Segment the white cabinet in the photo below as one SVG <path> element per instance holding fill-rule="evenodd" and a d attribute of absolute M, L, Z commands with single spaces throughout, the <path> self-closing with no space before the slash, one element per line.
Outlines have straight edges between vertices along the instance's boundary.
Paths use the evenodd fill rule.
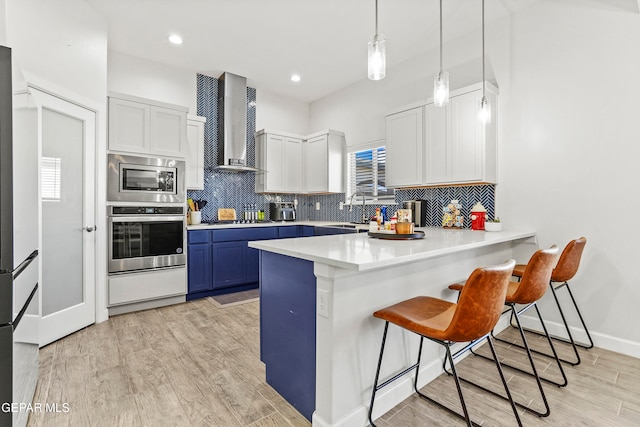
<path fill-rule="evenodd" d="M 186 278 L 186 268 L 173 268 L 171 269 L 158 270 L 147 272 L 138 272 L 109 276 L 108 279 L 108 306 L 112 306 L 155 299 L 186 294 L 187 287 Z"/>
<path fill-rule="evenodd" d="M 282 165 L 283 169 L 283 187 L 284 191 L 299 193 L 303 188 L 302 168 L 303 152 L 303 140 L 295 138 L 285 138 L 284 143 L 284 148 Z"/>
<path fill-rule="evenodd" d="M 187 138 L 186 134 L 187 108 L 121 94 L 112 93 L 109 97 L 109 109 L 108 140 L 109 150 L 172 157 L 184 157 L 187 150 Z"/>
<path fill-rule="evenodd" d="M 151 106 L 150 117 L 150 125 L 151 133 L 150 142 L 150 154 L 154 154 L 162 156 L 173 156 L 184 157 L 186 152 L 187 140 L 186 134 L 187 118 L 186 111 L 180 111 L 163 107 Z"/>
<path fill-rule="evenodd" d="M 110 150 L 130 152 L 145 153 L 149 151 L 150 129 L 150 106 L 142 103 L 111 97 L 109 99 L 108 133 Z"/>
<path fill-rule="evenodd" d="M 192 190 L 204 190 L 204 129 L 206 118 L 198 116 L 187 115 L 187 135 L 185 157 L 185 176 L 186 188 Z"/>
<path fill-rule="evenodd" d="M 268 133 L 261 131 L 256 134 L 256 157 L 257 167 L 261 170 L 256 174 L 255 187 L 256 192 L 261 193 L 277 192 L 282 193 L 299 193 L 302 189 L 302 139 L 291 135 Z"/>
<path fill-rule="evenodd" d="M 415 187 L 415 186 L 497 182 L 497 88 L 487 84 L 487 96 L 492 105 L 493 117 L 490 123 L 484 124 L 478 120 L 479 105 L 482 95 L 480 83 L 451 93 L 450 103 L 445 107 L 437 107 L 429 102 L 423 105 L 413 105 L 387 116 L 387 162 L 386 169 L 388 187 Z"/>
<path fill-rule="evenodd" d="M 339 193 L 344 192 L 344 177 L 345 173 L 344 168 L 345 148 L 344 133 L 331 130 L 308 136 L 304 143 L 303 157 L 304 161 L 304 193 Z"/>
<path fill-rule="evenodd" d="M 417 186 L 422 184 L 424 179 L 423 174 L 423 123 L 424 107 L 416 107 L 387 116 L 386 121 L 386 183 L 387 187 L 408 186 Z"/>
<path fill-rule="evenodd" d="M 344 192 L 344 155 L 345 147 L 344 134 L 340 132 L 329 130 L 305 136 L 262 130 L 256 133 L 256 160 L 257 168 L 261 170 L 256 174 L 255 189 L 256 193 L 296 193 L 300 194 L 317 193 Z"/>

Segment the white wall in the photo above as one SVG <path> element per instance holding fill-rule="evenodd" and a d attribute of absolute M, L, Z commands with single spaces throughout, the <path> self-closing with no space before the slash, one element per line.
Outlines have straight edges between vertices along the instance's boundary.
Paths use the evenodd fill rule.
<path fill-rule="evenodd" d="M 106 197 L 106 104 L 107 82 L 107 23 L 105 18 L 83 0 L 66 0 L 62 2 L 53 2 L 45 0 L 4 0 L 6 4 L 6 34 L 7 43 L 13 50 L 14 63 L 19 67 L 24 78 L 29 84 L 88 108 L 97 113 L 97 148 L 96 165 L 88 165 L 95 168 L 97 177 L 96 198 L 97 223 L 96 242 L 96 275 L 95 280 L 97 304 L 97 321 L 107 320 L 106 301 L 106 210 L 104 204 Z"/>
<path fill-rule="evenodd" d="M 53 2 L 41 0 L 7 0 L 7 41 L 14 50 L 14 57 L 21 68 L 27 81 L 31 84 L 45 88 L 62 96 L 74 99 L 77 102 L 98 107 L 104 104 L 104 95 L 106 87 L 106 64 L 107 24 L 105 19 L 83 0 L 67 0 L 63 2 Z"/>
<path fill-rule="evenodd" d="M 640 330 L 637 326 L 637 313 L 640 302 L 640 290 L 635 275 L 638 233 L 634 217 L 639 210 L 637 160 L 640 156 L 640 106 L 638 102 L 640 91 L 640 56 L 635 54 L 640 36 L 640 15 L 613 10 L 591 9 L 582 3 L 544 1 L 515 15 L 512 24 L 512 79 L 509 96 L 510 102 L 502 109 L 501 183 L 498 187 L 499 212 L 515 227 L 532 226 L 538 231 L 541 245 L 563 244 L 584 234 L 588 240 L 579 275 L 575 281 L 575 291 L 599 343 L 640 356 Z M 632 343 L 611 342 L 608 336 L 630 341 Z"/>
<path fill-rule="evenodd" d="M 188 107 L 191 115 L 197 113 L 197 92 L 196 71 L 183 69 L 136 57 L 112 51 L 108 52 L 108 90 Z M 309 133 L 309 104 L 274 94 L 258 88 L 257 92 L 256 129 L 266 128 L 304 134 Z"/>
<path fill-rule="evenodd" d="M 7 13 L 6 8 L 7 10 L 6 0 L 0 0 L 0 45 L 6 45 L 7 43 L 6 39 L 7 35 L 6 33 L 7 21 Z"/>
<path fill-rule="evenodd" d="M 309 104 L 305 102 L 295 100 L 271 93 L 262 89 L 257 89 L 256 126 L 257 130 L 264 129 L 285 131 L 304 135 L 321 129 L 309 129 Z"/>
<path fill-rule="evenodd" d="M 188 107 L 190 114 L 196 114 L 196 72 L 166 65 L 140 58 L 115 52 L 110 50 L 108 54 L 108 90 L 178 105 Z"/>
<path fill-rule="evenodd" d="M 640 288 L 634 280 L 637 230 L 633 217 L 639 210 L 637 160 L 640 156 L 640 104 L 637 99 L 640 92 L 640 56 L 635 54 L 640 36 L 640 15 L 613 9 L 602 8 L 591 2 L 543 0 L 509 18 L 487 25 L 487 53 L 500 90 L 499 121 L 499 182 L 496 199 L 497 211 L 507 227 L 537 229 L 541 248 L 556 243 L 562 247 L 570 240 L 585 235 L 588 241 L 580 271 L 574 281 L 576 297 L 594 334 L 597 345 L 640 357 L 640 332 L 635 321 L 640 299 Z M 345 131 L 350 146 L 384 137 L 384 115 L 392 108 L 431 96 L 433 76 L 437 69 L 437 51 L 388 69 L 386 78 L 378 83 L 365 80 L 313 103 L 310 108 L 310 128 L 334 127 Z M 474 76 L 470 69 L 459 83 L 456 67 L 476 63 L 480 48 L 476 34 L 447 44 L 445 48 L 445 68 L 451 72 L 452 87 L 458 87 Z M 548 320 L 560 319 L 543 303 Z"/>

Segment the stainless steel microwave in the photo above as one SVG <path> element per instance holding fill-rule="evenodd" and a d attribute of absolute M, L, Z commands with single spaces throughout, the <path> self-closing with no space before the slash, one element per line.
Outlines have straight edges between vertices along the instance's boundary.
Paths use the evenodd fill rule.
<path fill-rule="evenodd" d="M 108 154 L 108 180 L 107 199 L 111 202 L 145 202 L 168 203 L 184 203 L 186 199 L 185 176 L 185 161 L 154 157 L 143 157 L 115 154 Z"/>

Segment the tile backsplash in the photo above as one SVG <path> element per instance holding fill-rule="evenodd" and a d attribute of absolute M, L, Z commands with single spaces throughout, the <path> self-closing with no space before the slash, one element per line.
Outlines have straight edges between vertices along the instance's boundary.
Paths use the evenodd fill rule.
<path fill-rule="evenodd" d="M 256 210 L 264 210 L 268 220 L 270 201 L 298 201 L 297 216 L 299 220 L 314 220 L 344 222 L 357 221 L 361 218 L 361 206 L 356 202 L 351 212 L 348 205 L 339 210 L 340 203 L 345 201 L 345 193 L 325 195 L 256 194 L 254 188 L 255 172 L 225 172 L 211 169 L 216 164 L 218 141 L 218 79 L 198 73 L 197 78 L 197 114 L 207 118 L 205 125 L 205 167 L 204 190 L 188 190 L 188 197 L 198 200 L 206 200 L 207 204 L 202 210 L 203 221 L 217 220 L 217 208 L 234 208 L 240 218 L 247 205 L 255 205 Z M 404 200 L 423 199 L 428 201 L 427 226 L 441 226 L 442 208 L 453 199 L 458 199 L 463 207 L 462 212 L 465 218 L 465 226 L 470 227 L 470 208 L 480 200 L 487 210 L 487 218 L 495 217 L 495 185 L 474 185 L 396 190 L 396 206 L 389 206 L 389 212 L 401 207 Z M 256 110 L 259 106 L 255 88 L 247 88 L 247 164 L 255 167 L 255 148 Z M 365 216 L 371 217 L 379 205 L 365 205 Z M 320 209 L 315 210 L 318 202 Z"/>

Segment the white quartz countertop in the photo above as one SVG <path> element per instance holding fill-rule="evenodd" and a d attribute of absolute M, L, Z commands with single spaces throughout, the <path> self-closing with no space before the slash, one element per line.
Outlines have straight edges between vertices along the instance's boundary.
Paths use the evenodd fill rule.
<path fill-rule="evenodd" d="M 346 234 L 249 242 L 250 247 L 293 257 L 358 271 L 371 270 L 430 258 L 521 239 L 535 238 L 535 231 L 510 231 L 492 232 L 435 228 L 417 228 L 425 232 L 425 238 L 417 240 L 386 240 L 369 237 L 367 233 Z"/>
<path fill-rule="evenodd" d="M 325 226 L 338 226 L 343 225 L 352 226 L 358 228 L 368 228 L 368 224 L 355 224 L 346 222 L 328 221 L 281 221 L 279 222 L 263 222 L 239 224 L 206 224 L 192 225 L 186 226 L 188 230 L 222 229 L 225 228 L 240 228 L 263 227 L 286 226 L 292 226 L 303 225 L 320 227 Z"/>

